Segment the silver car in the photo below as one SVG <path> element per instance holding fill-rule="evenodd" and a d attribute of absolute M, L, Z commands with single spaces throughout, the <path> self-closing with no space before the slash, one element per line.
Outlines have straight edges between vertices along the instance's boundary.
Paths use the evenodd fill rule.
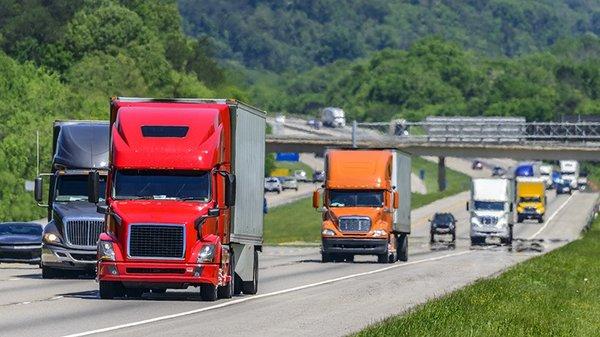
<path fill-rule="evenodd" d="M 293 189 L 297 191 L 298 189 L 298 182 L 296 178 L 292 177 L 281 177 L 282 186 L 284 190 L 287 189 Z"/>
<path fill-rule="evenodd" d="M 265 179 L 265 183 L 264 188 L 265 192 L 277 192 L 278 194 L 282 192 L 283 188 L 283 187 L 279 179 L 274 177 L 269 177 Z"/>
<path fill-rule="evenodd" d="M 294 173 L 294 177 L 297 181 L 301 182 L 305 182 L 309 181 L 307 177 L 307 173 L 303 170 L 295 170 Z"/>

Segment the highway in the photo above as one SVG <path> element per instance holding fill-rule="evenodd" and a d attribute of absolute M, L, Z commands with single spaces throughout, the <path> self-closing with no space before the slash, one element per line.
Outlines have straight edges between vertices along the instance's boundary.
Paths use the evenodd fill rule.
<path fill-rule="evenodd" d="M 154 336 L 171 335 L 196 336 L 201 328 L 204 335 L 234 336 L 242 334 L 250 336 L 300 336 L 343 335 L 359 330 L 367 325 L 464 286 L 480 278 L 492 276 L 512 265 L 553 249 L 579 237 L 598 199 L 598 193 L 575 193 L 571 196 L 549 194 L 546 223 L 530 222 L 516 225 L 514 251 L 497 245 L 471 249 L 469 239 L 468 215 L 464 207 L 469 195 L 466 191 L 412 211 L 413 231 L 410 237 L 410 257 L 408 263 L 376 264 L 374 257 L 361 257 L 354 263 L 339 263 L 321 264 L 318 247 L 265 247 L 261 257 L 259 294 L 255 296 L 241 296 L 215 302 L 201 302 L 196 288 L 180 291 L 170 291 L 165 294 L 147 294 L 143 299 L 103 301 L 98 298 L 97 285 L 92 278 L 43 280 L 36 266 L 0 264 L 0 329 L 2 336 L 58 336 L 97 333 L 119 336 Z M 455 246 L 440 242 L 430 246 L 427 219 L 436 211 L 450 211 L 458 218 L 458 238 Z M 489 171 L 470 171 L 475 175 L 487 176 Z"/>

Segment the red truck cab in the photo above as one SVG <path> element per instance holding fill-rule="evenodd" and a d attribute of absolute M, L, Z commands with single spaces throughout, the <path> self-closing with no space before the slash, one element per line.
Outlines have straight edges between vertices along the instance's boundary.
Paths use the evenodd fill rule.
<path fill-rule="evenodd" d="M 265 113 L 233 100 L 167 100 L 124 98 L 114 98 L 111 102 L 109 170 L 106 187 L 106 205 L 98 206 L 99 211 L 106 213 L 106 231 L 100 237 L 98 244 L 98 260 L 97 273 L 101 298 L 138 297 L 147 291 L 162 292 L 169 288 L 200 287 L 200 295 L 205 300 L 230 297 L 236 293 L 256 294 L 258 283 L 258 253 L 262 245 L 263 177 L 264 159 Z M 94 191 L 97 187 L 97 172 L 90 173 L 90 197 L 94 202 Z"/>

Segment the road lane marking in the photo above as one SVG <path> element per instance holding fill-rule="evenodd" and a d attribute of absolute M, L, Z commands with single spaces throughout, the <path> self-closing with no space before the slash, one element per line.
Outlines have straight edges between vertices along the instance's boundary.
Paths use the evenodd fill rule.
<path fill-rule="evenodd" d="M 535 233 L 531 236 L 530 235 L 529 240 L 533 239 L 543 231 L 557 214 L 561 211 L 577 192 L 571 194 L 563 204 L 549 217 L 541 228 Z"/>
<path fill-rule="evenodd" d="M 353 274 L 313 283 L 272 292 L 263 294 L 249 296 L 215 305 L 189 311 L 128 323 L 120 325 L 82 332 L 65 336 L 63 337 L 76 337 L 85 336 L 102 333 L 139 326 L 186 316 L 192 315 L 233 305 L 254 300 L 285 294 L 302 290 L 345 280 L 378 273 L 393 269 L 405 267 L 423 263 L 436 261 L 452 257 L 468 254 L 474 252 L 469 250 L 420 260 L 399 264 L 394 264 L 387 267 L 376 269 L 371 271 Z"/>

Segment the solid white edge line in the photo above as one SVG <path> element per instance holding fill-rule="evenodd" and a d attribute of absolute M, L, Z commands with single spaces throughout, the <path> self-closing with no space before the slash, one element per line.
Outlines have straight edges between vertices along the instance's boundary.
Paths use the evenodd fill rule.
<path fill-rule="evenodd" d="M 530 235 L 529 240 L 533 239 L 543 231 L 557 214 L 564 208 L 571 199 L 577 192 L 574 192 L 574 193 L 570 195 L 564 203 L 548 218 L 543 226 L 535 233 L 531 236 Z"/>
<path fill-rule="evenodd" d="M 304 285 L 263 294 L 249 296 L 215 305 L 184 312 L 163 316 L 153 318 L 99 329 L 63 336 L 66 337 L 76 337 L 108 332 L 157 322 L 190 315 L 234 305 L 240 303 L 293 292 L 322 285 L 367 275 L 378 273 L 392 269 L 405 267 L 422 263 L 435 261 L 466 254 L 474 251 L 461 251 L 463 252 L 454 253 L 400 264 L 396 264 L 386 267 L 366 272 L 358 273 Z"/>

